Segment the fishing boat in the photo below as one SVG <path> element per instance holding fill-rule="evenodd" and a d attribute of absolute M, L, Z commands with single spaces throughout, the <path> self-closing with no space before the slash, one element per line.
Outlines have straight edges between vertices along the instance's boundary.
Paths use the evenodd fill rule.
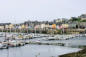
<path fill-rule="evenodd" d="M 24 35 L 24 39 L 32 39 L 32 35 L 28 34 L 29 35 Z"/>
<path fill-rule="evenodd" d="M 9 46 L 12 47 L 16 47 L 18 44 L 16 40 L 9 40 Z"/>

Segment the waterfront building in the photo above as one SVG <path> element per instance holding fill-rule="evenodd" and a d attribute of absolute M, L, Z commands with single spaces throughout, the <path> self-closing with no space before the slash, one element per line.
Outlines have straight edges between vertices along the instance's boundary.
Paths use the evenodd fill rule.
<path fill-rule="evenodd" d="M 86 20 L 86 14 L 82 14 L 82 15 L 78 17 L 82 19 L 80 20 Z"/>
<path fill-rule="evenodd" d="M 68 26 L 68 28 L 76 28 L 76 25 L 78 24 L 74 23 L 69 23 Z"/>
<path fill-rule="evenodd" d="M 9 24 L 9 29 L 13 29 L 14 27 L 14 25 L 13 24 Z"/>
<path fill-rule="evenodd" d="M 6 28 L 6 24 L 7 26 L 11 24 L 12 23 L 0 23 L 0 27 L 5 29 Z"/>
<path fill-rule="evenodd" d="M 70 26 L 67 24 L 62 24 L 63 29 L 64 28 L 68 28 Z"/>
<path fill-rule="evenodd" d="M 68 19 L 64 18 L 57 18 L 59 19 L 55 19 L 54 22 L 53 20 L 54 24 L 59 25 L 66 23 L 68 23 Z"/>
<path fill-rule="evenodd" d="M 85 33 L 86 30 L 84 29 L 65 29 L 65 32 L 68 33 L 79 33 L 77 34 L 81 33 Z"/>
<path fill-rule="evenodd" d="M 86 22 L 80 22 L 79 26 L 80 24 L 80 28 L 82 28 L 82 29 L 86 28 Z"/>
<path fill-rule="evenodd" d="M 52 24 L 52 29 L 56 29 L 56 24 Z"/>
<path fill-rule="evenodd" d="M 60 19 L 56 19 L 55 18 L 54 23 L 58 23 L 63 21 L 63 20 L 59 18 Z"/>
<path fill-rule="evenodd" d="M 0 26 L 0 30 L 4 29 L 4 26 Z"/>

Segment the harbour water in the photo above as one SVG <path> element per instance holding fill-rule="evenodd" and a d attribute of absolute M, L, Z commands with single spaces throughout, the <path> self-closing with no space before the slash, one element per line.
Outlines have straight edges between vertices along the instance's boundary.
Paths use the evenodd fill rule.
<path fill-rule="evenodd" d="M 57 56 L 68 53 L 75 52 L 81 49 L 75 48 L 71 48 L 59 46 L 47 45 L 25 45 L 27 46 L 17 47 L 7 49 L 1 50 L 0 51 L 0 57 L 53 57 L 51 56 L 55 57 L 59 57 Z"/>
<path fill-rule="evenodd" d="M 44 40 L 42 39 L 46 37 L 41 37 L 43 38 L 38 38 L 27 40 L 30 41 L 39 41 L 40 40 L 42 42 L 55 43 L 65 43 L 66 45 L 65 46 L 51 45 L 42 45 L 32 44 L 28 44 L 23 46 L 17 47 L 10 47 L 7 49 L 1 49 L 0 52 L 0 57 L 59 57 L 59 55 L 61 55 L 69 53 L 76 52 L 82 49 L 78 48 L 78 46 L 86 46 L 86 37 L 78 37 L 67 40 Z M 0 41 L 3 41 L 4 37 L 0 37 Z"/>

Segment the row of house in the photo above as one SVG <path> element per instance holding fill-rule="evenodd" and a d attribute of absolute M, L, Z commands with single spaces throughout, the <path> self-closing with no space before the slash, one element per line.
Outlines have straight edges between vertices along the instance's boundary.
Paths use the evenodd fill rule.
<path fill-rule="evenodd" d="M 43 29 L 48 28 L 46 29 L 52 28 L 50 29 L 55 29 L 68 28 L 82 28 L 82 29 L 86 28 L 86 22 L 82 22 L 78 23 L 77 22 L 73 22 L 71 23 L 56 24 L 55 23 L 53 24 L 44 24 L 46 23 L 42 24 L 44 23 L 40 24 L 32 24 L 34 23 L 30 24 L 23 24 L 17 25 L 9 23 L 1 23 L 0 25 L 0 29 L 7 29 L 5 28 L 11 29 L 9 28 L 13 29 L 16 28 L 19 29 L 17 28 L 22 29 L 27 28 L 31 29 L 29 28 L 33 29 L 37 28 L 35 29 L 39 28 L 37 29 Z"/>
<path fill-rule="evenodd" d="M 84 29 L 86 28 L 86 22 L 78 22 L 74 21 L 72 22 L 68 20 L 70 19 L 63 18 L 60 18 L 56 19 L 50 22 L 48 21 L 25 21 L 24 23 L 18 24 L 4 23 L 0 23 L 0 30 L 3 29 L 25 29 L 36 30 L 34 29 L 39 30 L 44 30 L 48 29 L 46 30 L 51 29 L 55 29 L 53 30 L 57 29 L 59 30 L 63 29 L 67 29 L 67 31 L 71 30 L 72 31 L 73 30 L 74 32 L 74 29 Z M 82 14 L 82 15 L 78 17 L 82 20 L 86 20 L 86 14 Z M 82 30 L 82 31 L 83 31 L 84 30 Z"/>

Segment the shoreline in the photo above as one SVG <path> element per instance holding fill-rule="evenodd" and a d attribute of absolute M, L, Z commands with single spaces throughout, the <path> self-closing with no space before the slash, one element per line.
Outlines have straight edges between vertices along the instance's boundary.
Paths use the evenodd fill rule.
<path fill-rule="evenodd" d="M 58 56 L 60 57 L 86 57 L 86 47 L 81 50 L 77 52 L 66 54 Z"/>

